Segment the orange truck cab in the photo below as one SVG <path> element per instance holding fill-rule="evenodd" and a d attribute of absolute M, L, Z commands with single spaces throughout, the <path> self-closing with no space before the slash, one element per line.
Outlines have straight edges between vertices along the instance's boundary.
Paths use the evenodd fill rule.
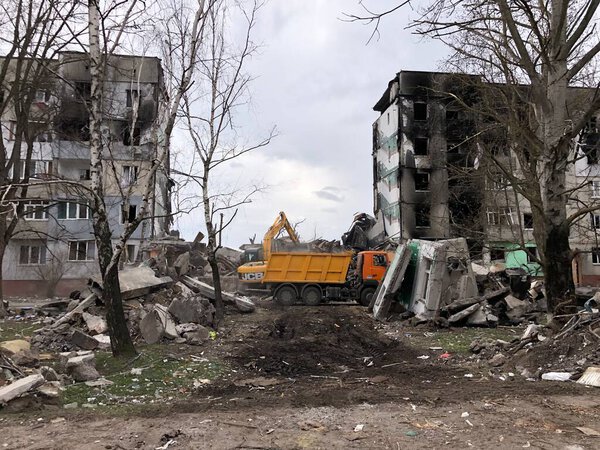
<path fill-rule="evenodd" d="M 294 304 L 299 301 L 309 305 L 316 305 L 324 301 L 332 300 L 353 299 L 363 305 L 368 305 L 378 285 L 383 279 L 386 270 L 391 260 L 390 254 L 382 251 L 364 251 L 357 254 L 351 252 L 337 253 L 283 252 L 272 253 L 267 262 L 265 272 L 262 283 L 272 290 L 274 300 L 284 304 Z"/>

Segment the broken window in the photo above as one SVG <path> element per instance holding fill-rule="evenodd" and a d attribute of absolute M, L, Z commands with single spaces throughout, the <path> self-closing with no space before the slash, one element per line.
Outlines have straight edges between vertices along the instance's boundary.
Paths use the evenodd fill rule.
<path fill-rule="evenodd" d="M 135 261 L 135 253 L 136 247 L 137 246 L 128 244 L 127 247 L 127 262 L 132 263 L 136 262 Z"/>
<path fill-rule="evenodd" d="M 123 166 L 123 171 L 122 186 L 127 187 L 125 186 L 129 186 L 133 184 L 137 181 L 139 168 L 136 166 L 132 166 L 127 165 Z"/>
<path fill-rule="evenodd" d="M 507 178 L 504 174 L 498 173 L 493 173 L 489 175 L 488 181 L 488 185 L 490 188 L 490 190 L 501 191 L 508 189 L 510 186 L 509 182 Z"/>
<path fill-rule="evenodd" d="M 426 121 L 427 119 L 427 105 L 428 104 L 419 102 L 420 103 L 414 103 L 414 120 L 417 121 Z"/>
<path fill-rule="evenodd" d="M 95 241 L 69 241 L 69 261 L 87 261 L 94 260 L 95 256 Z"/>
<path fill-rule="evenodd" d="M 139 103 L 139 92 L 140 91 L 136 90 L 127 89 L 126 92 L 126 106 L 128 107 L 132 107 L 134 103 L 140 104 Z"/>
<path fill-rule="evenodd" d="M 430 213 L 430 205 L 417 205 L 415 208 L 415 224 L 417 228 L 428 228 L 431 226 Z"/>
<path fill-rule="evenodd" d="M 121 210 L 121 221 L 123 224 L 128 223 L 130 223 L 134 221 L 137 215 L 137 205 L 129 205 L 128 207 L 124 204 L 123 203 Z"/>
<path fill-rule="evenodd" d="M 19 265 L 41 265 L 45 264 L 46 260 L 46 248 L 44 242 L 39 244 L 31 245 L 20 245 L 19 261 Z"/>
<path fill-rule="evenodd" d="M 591 224 L 593 229 L 600 229 L 600 215 L 598 214 L 591 214 Z"/>
<path fill-rule="evenodd" d="M 425 172 L 416 172 L 414 176 L 415 186 L 415 190 L 418 191 L 429 191 L 429 185 L 430 181 L 429 177 L 429 173 Z"/>
<path fill-rule="evenodd" d="M 90 180 L 91 178 L 91 173 L 90 169 L 79 169 L 79 180 Z"/>
<path fill-rule="evenodd" d="M 490 225 L 499 225 L 502 223 L 509 225 L 514 225 L 515 223 L 514 214 L 511 207 L 507 207 L 505 208 L 501 208 L 497 210 L 487 210 L 487 223 Z"/>
<path fill-rule="evenodd" d="M 524 229 L 533 229 L 533 214 L 531 213 L 524 213 L 523 216 L 523 225 Z"/>
<path fill-rule="evenodd" d="M 428 153 L 428 138 L 420 137 L 416 138 L 415 137 L 414 146 L 414 154 L 417 155 L 427 155 Z"/>
<path fill-rule="evenodd" d="M 499 225 L 500 223 L 500 215 L 498 211 L 490 210 L 488 210 L 486 214 L 487 216 L 487 223 L 490 225 Z"/>
<path fill-rule="evenodd" d="M 75 91 L 78 96 L 82 99 L 85 100 L 89 100 L 91 97 L 91 83 L 89 82 L 76 82 L 75 85 Z"/>
<path fill-rule="evenodd" d="M 600 265 L 600 248 L 599 248 L 596 247 L 591 249 L 592 261 L 592 263 L 596 265 Z"/>
<path fill-rule="evenodd" d="M 589 164 L 599 164 L 600 148 L 600 133 L 591 133 L 586 135 L 582 138 L 580 143 L 582 151 L 586 156 Z"/>
<path fill-rule="evenodd" d="M 133 137 L 132 132 L 131 127 L 128 125 L 123 128 L 122 135 L 122 141 L 125 146 L 129 146 L 134 145 L 136 146 L 141 144 L 140 143 L 141 131 L 139 127 L 134 127 L 133 130 Z M 132 143 L 132 137 L 134 138 Z"/>

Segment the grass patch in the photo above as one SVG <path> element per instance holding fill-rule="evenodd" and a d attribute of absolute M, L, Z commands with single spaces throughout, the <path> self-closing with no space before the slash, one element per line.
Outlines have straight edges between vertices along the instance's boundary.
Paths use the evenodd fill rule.
<path fill-rule="evenodd" d="M 35 323 L 30 320 L 24 320 L 4 319 L 0 321 L 0 341 L 5 341 L 9 340 L 22 339 L 29 337 L 33 334 L 33 331 L 42 327 L 41 323 L 38 321 Z"/>
<path fill-rule="evenodd" d="M 82 383 L 66 386 L 63 397 L 63 403 L 94 404 L 102 409 L 109 408 L 113 412 L 115 406 L 129 408 L 136 405 L 144 405 L 168 402 L 187 397 L 204 384 L 215 379 L 225 372 L 226 368 L 223 363 L 197 356 L 190 352 L 190 347 L 180 347 L 173 345 L 147 345 L 138 347 L 139 356 L 130 360 L 113 358 L 109 352 L 96 352 L 96 367 L 103 377 L 113 382 L 112 385 L 101 387 L 91 387 Z M 132 368 L 137 370 L 132 373 Z"/>
<path fill-rule="evenodd" d="M 425 350 L 431 347 L 442 347 L 444 351 L 460 354 L 470 354 L 469 348 L 471 343 L 476 339 L 501 339 L 509 342 L 522 334 L 524 327 L 499 327 L 497 328 L 469 328 L 447 329 L 430 332 L 413 331 L 405 333 L 405 337 L 414 347 Z"/>

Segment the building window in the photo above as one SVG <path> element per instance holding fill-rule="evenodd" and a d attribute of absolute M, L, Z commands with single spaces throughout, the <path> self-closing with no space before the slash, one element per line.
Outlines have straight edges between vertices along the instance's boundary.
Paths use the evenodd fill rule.
<path fill-rule="evenodd" d="M 488 185 L 490 188 L 490 190 L 499 191 L 503 191 L 511 187 L 509 181 L 505 175 L 500 173 L 490 174 L 488 180 Z"/>
<path fill-rule="evenodd" d="M 490 225 L 499 225 L 503 223 L 509 225 L 515 225 L 514 214 L 511 207 L 504 208 L 500 208 L 499 210 L 487 210 L 487 223 Z"/>
<path fill-rule="evenodd" d="M 17 122 L 15 121 L 11 121 L 9 122 L 8 139 L 10 141 L 14 141 L 16 138 L 17 126 Z"/>
<path fill-rule="evenodd" d="M 79 172 L 79 180 L 91 180 L 91 173 L 90 169 L 80 169 Z"/>
<path fill-rule="evenodd" d="M 415 190 L 418 191 L 429 191 L 429 186 L 430 182 L 429 173 L 423 172 L 416 172 L 414 176 L 415 186 Z"/>
<path fill-rule="evenodd" d="M 417 205 L 415 208 L 415 218 L 416 222 L 415 223 L 417 228 L 428 228 L 431 226 L 430 213 L 430 205 Z"/>
<path fill-rule="evenodd" d="M 138 127 L 134 127 L 133 131 L 133 135 L 132 137 L 131 129 L 129 125 L 128 125 L 123 128 L 122 135 L 122 141 L 125 146 L 140 145 L 141 137 L 141 129 Z M 132 140 L 133 137 L 133 142 Z"/>
<path fill-rule="evenodd" d="M 46 90 L 41 89 L 37 89 L 35 93 L 35 102 L 40 103 L 45 103 L 49 101 L 50 99 L 50 92 Z"/>
<path fill-rule="evenodd" d="M 20 248 L 19 261 L 19 265 L 41 265 L 45 264 L 46 260 L 46 248 L 44 244 L 38 244 L 34 245 L 21 245 Z"/>
<path fill-rule="evenodd" d="M 417 155 L 427 155 L 428 153 L 428 138 L 418 137 L 419 138 L 415 138 L 414 147 L 414 154 Z"/>
<path fill-rule="evenodd" d="M 135 261 L 135 256 L 136 246 L 134 245 L 130 245 L 128 244 L 126 248 L 127 250 L 127 262 L 132 263 L 136 262 Z"/>
<path fill-rule="evenodd" d="M 414 120 L 417 121 L 426 121 L 427 119 L 427 104 L 418 102 L 419 103 L 414 103 Z"/>
<path fill-rule="evenodd" d="M 94 260 L 95 256 L 95 241 L 69 241 L 69 261 L 87 261 Z"/>
<path fill-rule="evenodd" d="M 600 181 L 593 181 L 591 182 L 592 188 L 592 195 L 590 195 L 594 198 L 600 198 Z"/>
<path fill-rule="evenodd" d="M 133 222 L 137 216 L 137 205 L 129 205 L 128 207 L 124 204 L 123 203 L 121 210 L 121 222 L 124 224 Z"/>
<path fill-rule="evenodd" d="M 24 207 L 24 219 L 29 221 L 30 220 L 48 220 L 48 210 L 49 202 L 41 201 L 31 201 L 26 203 Z"/>
<path fill-rule="evenodd" d="M 126 97 L 127 95 L 126 102 L 126 106 L 128 107 L 132 107 L 134 103 L 140 104 L 139 103 L 139 92 L 140 91 L 136 90 L 127 89 L 126 92 Z"/>
<path fill-rule="evenodd" d="M 533 228 L 533 214 L 531 213 L 524 213 L 523 216 L 523 225 L 524 229 L 528 230 L 532 230 Z"/>
<path fill-rule="evenodd" d="M 137 166 L 132 166 L 127 165 L 123 166 L 123 171 L 122 186 L 128 186 L 133 184 L 137 181 L 139 169 Z"/>
<path fill-rule="evenodd" d="M 587 156 L 588 164 L 598 164 L 599 160 L 600 142 L 600 134 L 596 133 L 591 133 L 586 135 L 582 139 L 581 146 L 583 153 Z"/>
<path fill-rule="evenodd" d="M 58 219 L 64 220 L 87 219 L 90 217 L 89 207 L 85 204 L 73 202 L 60 202 L 58 205 Z"/>
<path fill-rule="evenodd" d="M 87 100 L 91 98 L 91 83 L 89 82 L 76 82 L 75 85 L 75 91 L 78 96 L 83 100 Z"/>
<path fill-rule="evenodd" d="M 598 214 L 591 214 L 591 224 L 593 229 L 600 229 L 600 215 Z"/>
<path fill-rule="evenodd" d="M 592 261 L 593 264 L 596 265 L 600 265 L 600 248 L 599 248 L 596 247 L 591 249 Z"/>

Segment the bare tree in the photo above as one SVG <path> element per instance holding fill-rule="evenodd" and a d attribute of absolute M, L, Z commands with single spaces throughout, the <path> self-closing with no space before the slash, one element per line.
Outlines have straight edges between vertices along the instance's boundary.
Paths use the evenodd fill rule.
<path fill-rule="evenodd" d="M 188 131 L 198 162 L 187 175 L 201 190 L 202 205 L 204 210 L 204 220 L 207 230 L 207 258 L 212 271 L 217 322 L 223 318 L 224 313 L 217 253 L 221 245 L 221 232 L 234 220 L 238 207 L 250 201 L 250 197 L 260 188 L 255 186 L 246 190 L 237 188 L 225 189 L 215 189 L 214 182 L 215 173 L 230 161 L 268 145 L 275 134 L 274 129 L 264 138 L 252 143 L 242 142 L 234 123 L 234 117 L 240 107 L 246 103 L 251 76 L 245 72 L 245 65 L 257 49 L 251 38 L 257 14 L 264 3 L 254 0 L 246 10 L 242 5 L 224 0 L 217 0 L 207 17 L 207 33 L 205 43 L 202 49 L 201 65 L 194 78 L 195 89 L 184 94 L 184 114 Z M 234 42 L 229 42 L 227 30 L 232 11 L 228 10 L 230 3 L 234 3 L 245 27 L 245 32 L 237 50 Z"/>
<path fill-rule="evenodd" d="M 49 125 L 49 109 L 53 93 L 52 74 L 56 67 L 55 55 L 79 35 L 76 25 L 69 29 L 68 22 L 74 20 L 79 10 L 78 2 L 69 2 L 29 0 L 6 0 L 0 5 L 0 48 L 6 51 L 0 62 L 0 113 L 2 119 L 0 133 L 0 300 L 3 295 L 2 284 L 2 273 L 5 251 L 23 215 L 26 201 L 36 197 L 30 188 L 30 179 L 36 175 L 36 168 L 32 160 L 34 145 L 40 135 L 47 132 Z M 0 301 L 0 317 L 5 316 L 4 304 Z"/>
<path fill-rule="evenodd" d="M 535 2 L 511 0 L 429 0 L 411 26 L 416 33 L 441 40 L 454 51 L 447 64 L 453 69 L 479 75 L 484 83 L 478 83 L 479 101 L 475 104 L 464 98 L 456 100 L 469 109 L 481 114 L 488 125 L 499 126 L 507 135 L 507 144 L 518 159 L 518 170 L 512 172 L 501 158 L 496 158 L 489 152 L 490 160 L 506 175 L 511 184 L 530 203 L 533 215 L 534 234 L 545 275 L 549 309 L 554 312 L 562 300 L 574 287 L 571 269 L 572 254 L 569 243 L 570 227 L 582 217 L 597 209 L 598 204 L 568 212 L 567 203 L 579 187 L 567 183 L 567 168 L 576 159 L 574 145 L 591 118 L 600 108 L 600 80 L 596 66 L 600 49 L 600 38 L 596 23 L 600 4 L 599 0 L 552 0 L 548 2 Z M 348 15 L 348 19 L 371 22 L 377 26 L 381 18 L 402 6 L 407 6 L 412 2 L 404 1 L 392 10 L 375 13 L 368 10 L 363 14 Z M 588 90 L 575 90 L 573 86 L 586 86 Z"/>

